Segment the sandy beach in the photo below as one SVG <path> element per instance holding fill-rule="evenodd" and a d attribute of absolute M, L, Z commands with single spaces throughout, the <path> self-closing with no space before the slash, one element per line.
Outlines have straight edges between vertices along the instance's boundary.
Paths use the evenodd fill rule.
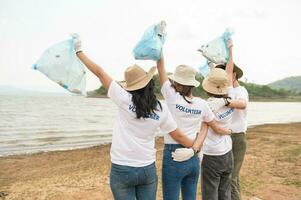
<path fill-rule="evenodd" d="M 41 153 L 30 155 L 12 156 L 0 158 L 0 199 L 28 200 L 43 199 L 52 200 L 56 199 L 64 200 L 83 199 L 88 200 L 101 199 L 106 200 L 113 199 L 111 193 L 109 186 L 109 177 L 110 161 L 109 152 L 110 144 L 86 149 Z M 241 174 L 241 185 L 244 199 L 285 200 L 301 200 L 301 123 L 294 123 L 292 124 L 285 124 L 263 125 L 248 129 L 248 135 L 247 133 L 248 145 L 247 153 Z M 158 170 L 159 180 L 159 186 L 157 195 L 158 199 L 162 199 L 161 182 L 161 163 L 163 146 L 163 142 L 162 138 L 158 138 L 156 143 L 158 152 L 156 165 Z M 198 193 L 198 199 L 200 199 L 200 190 Z"/>

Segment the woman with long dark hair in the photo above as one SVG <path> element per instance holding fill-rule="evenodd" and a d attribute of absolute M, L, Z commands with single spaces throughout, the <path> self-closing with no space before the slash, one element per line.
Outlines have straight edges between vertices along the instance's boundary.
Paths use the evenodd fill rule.
<path fill-rule="evenodd" d="M 164 133 L 168 133 L 177 141 L 187 147 L 192 146 L 193 142 L 184 136 L 177 128 L 177 126 L 170 114 L 167 107 L 159 102 L 154 93 L 154 81 L 152 78 L 156 70 L 154 66 L 148 72 L 144 71 L 140 66 L 134 65 L 127 68 L 124 73 L 125 81 L 119 84 L 113 80 L 103 69 L 88 58 L 82 51 L 79 39 L 77 38 L 75 45 L 76 54 L 80 60 L 84 63 L 87 68 L 99 78 L 104 88 L 108 91 L 108 95 L 118 107 L 118 112 L 112 136 L 111 155 L 111 161 L 112 163 L 110 177 L 110 185 L 115 200 L 152 200 L 156 199 L 157 183 L 157 177 L 155 163 L 156 150 L 155 147 L 155 134 L 158 127 Z"/>

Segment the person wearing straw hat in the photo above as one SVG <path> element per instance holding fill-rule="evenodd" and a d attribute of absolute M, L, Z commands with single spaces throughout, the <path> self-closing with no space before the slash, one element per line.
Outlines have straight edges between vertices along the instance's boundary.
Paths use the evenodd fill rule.
<path fill-rule="evenodd" d="M 201 169 L 202 199 L 211 200 L 231 200 L 231 189 L 230 185 L 231 179 L 231 174 L 233 166 L 232 147 L 232 143 L 230 135 L 219 135 L 214 132 L 210 127 L 203 145 L 203 158 L 202 165 Z M 203 81 L 202 85 L 204 90 L 207 92 L 210 97 L 208 100 L 210 105 L 210 98 L 221 98 L 224 102 L 224 99 L 228 100 L 227 95 L 228 83 L 228 79 L 225 70 L 217 68 L 213 68 L 207 77 Z M 215 118 L 222 126 L 227 127 L 230 125 L 234 109 L 224 106 L 214 111 Z"/>
<path fill-rule="evenodd" d="M 196 74 L 196 70 L 190 66 L 184 65 L 180 65 L 176 68 L 174 73 L 168 77 L 165 68 L 163 55 L 161 55 L 161 59 L 157 62 L 157 66 L 159 74 L 161 87 L 161 91 L 166 101 L 168 107 L 180 130 L 189 138 L 195 141 L 192 148 L 185 148 L 171 137 L 168 134 L 164 135 L 164 147 L 162 173 L 162 178 L 163 200 L 177 200 L 181 191 L 183 200 L 195 200 L 200 168 L 199 164 L 200 162 L 196 153 L 199 151 L 207 133 L 207 125 L 203 122 L 206 122 L 217 132 L 221 134 L 232 134 L 230 129 L 220 127 L 214 119 L 214 115 L 205 101 L 200 98 L 192 96 L 192 92 L 194 88 L 199 86 L 200 84 L 195 78 Z M 200 130 L 199 137 L 196 133 Z M 168 78 L 172 81 L 171 83 Z"/>
<path fill-rule="evenodd" d="M 155 134 L 157 129 L 160 128 L 162 132 L 167 133 L 177 141 L 187 147 L 192 146 L 193 141 L 186 137 L 181 133 L 171 115 L 166 105 L 159 102 L 154 93 L 154 83 L 153 76 L 156 70 L 155 66 L 147 72 L 137 65 L 129 66 L 124 73 L 125 81 L 119 84 L 113 80 L 103 69 L 92 61 L 82 52 L 79 38 L 77 36 L 75 44 L 76 53 L 78 57 L 90 71 L 96 75 L 100 80 L 104 88 L 108 91 L 108 95 L 118 108 L 118 113 L 112 136 L 112 142 L 110 154 L 111 158 L 110 186 L 115 200 L 156 200 L 157 178 L 155 162 L 156 151 L 155 146 Z"/>
<path fill-rule="evenodd" d="M 227 136 L 219 137 L 213 131 L 209 129 L 207 138 L 204 143 L 204 161 L 202 164 L 202 195 L 203 199 L 210 199 L 214 200 L 221 199 L 236 199 L 233 195 L 233 185 L 232 174 L 235 169 L 235 151 L 231 151 L 232 148 L 238 148 L 232 145 L 232 141 L 237 139 L 232 136 L 236 135 L 233 131 L 231 137 Z M 236 109 L 245 109 L 247 99 L 244 95 L 240 95 L 245 99 L 236 99 L 237 95 L 233 90 L 233 85 L 237 87 L 237 78 L 242 76 L 242 70 L 233 63 L 233 55 L 232 50 L 233 44 L 231 39 L 227 42 L 227 46 L 229 49 L 229 59 L 226 65 L 219 65 L 212 69 L 208 77 L 204 79 L 203 84 L 202 83 L 204 89 L 211 97 L 208 99 L 210 108 L 214 111 L 216 117 L 220 123 L 234 130 L 240 121 L 238 121 Z M 236 81 L 232 79 L 236 76 Z M 226 68 L 226 71 L 222 70 Z M 232 125 L 236 123 L 236 126 Z"/>
<path fill-rule="evenodd" d="M 232 149 L 234 161 L 234 165 L 232 173 L 231 188 L 231 200 L 241 200 L 240 185 L 239 176 L 240 170 L 244 160 L 245 152 L 246 154 L 247 143 L 246 139 L 245 134 L 247 130 L 247 105 L 249 101 L 249 97 L 248 92 L 245 87 L 241 86 L 240 85 L 238 80 L 243 76 L 243 72 L 234 62 L 233 65 L 227 65 L 221 64 L 216 66 L 216 68 L 226 69 L 227 74 L 230 82 L 232 81 L 233 87 L 228 90 L 229 95 L 231 95 L 232 99 L 229 99 L 228 108 L 234 108 L 234 110 L 231 122 L 232 123 L 228 126 L 233 130 L 233 134 L 231 135 L 232 141 Z M 224 105 L 225 101 L 216 100 L 215 105 Z M 229 49 L 229 53 L 232 58 L 232 43 Z"/>

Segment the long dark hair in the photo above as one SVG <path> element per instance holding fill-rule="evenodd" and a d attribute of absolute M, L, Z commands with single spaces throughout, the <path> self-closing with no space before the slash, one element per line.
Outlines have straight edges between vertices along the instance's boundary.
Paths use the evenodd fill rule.
<path fill-rule="evenodd" d="M 155 86 L 155 82 L 152 78 L 151 80 L 144 88 L 129 92 L 132 94 L 132 101 L 135 107 L 136 116 L 138 119 L 142 117 L 143 118 L 148 118 L 151 114 L 155 114 L 155 110 L 158 110 L 158 104 L 160 108 L 161 111 L 162 109 L 162 108 L 161 104 L 157 98 L 154 92 Z"/>
<path fill-rule="evenodd" d="M 179 91 L 179 93 L 187 103 L 191 104 L 192 102 L 188 100 L 187 100 L 186 96 L 189 96 L 191 94 L 194 87 L 195 86 L 189 86 L 180 84 L 176 82 L 173 82 L 172 86 L 178 93 Z M 182 88 L 181 89 L 180 91 L 176 89 L 176 85 L 178 85 Z"/>

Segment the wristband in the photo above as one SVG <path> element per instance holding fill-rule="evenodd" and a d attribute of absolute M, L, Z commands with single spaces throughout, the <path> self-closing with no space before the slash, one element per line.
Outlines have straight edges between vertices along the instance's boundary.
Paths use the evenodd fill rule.
<path fill-rule="evenodd" d="M 228 101 L 232 98 L 231 97 L 228 97 L 224 98 L 225 102 L 225 106 L 226 106 L 230 105 L 230 101 Z"/>
<path fill-rule="evenodd" d="M 84 51 L 80 50 L 75 53 L 77 54 L 82 52 Z"/>

